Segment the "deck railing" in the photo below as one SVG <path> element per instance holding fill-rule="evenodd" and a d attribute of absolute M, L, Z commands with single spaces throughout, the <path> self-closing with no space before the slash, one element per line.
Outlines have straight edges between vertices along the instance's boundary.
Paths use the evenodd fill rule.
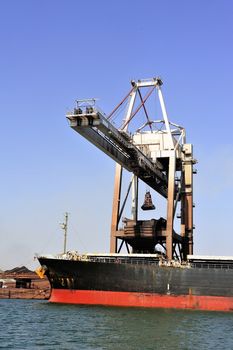
<path fill-rule="evenodd" d="M 89 255 L 88 260 L 88 261 L 93 262 L 109 263 L 122 264 L 142 265 L 159 265 L 159 259 L 132 258 L 113 257 L 98 257 L 94 256 L 90 257 Z"/>

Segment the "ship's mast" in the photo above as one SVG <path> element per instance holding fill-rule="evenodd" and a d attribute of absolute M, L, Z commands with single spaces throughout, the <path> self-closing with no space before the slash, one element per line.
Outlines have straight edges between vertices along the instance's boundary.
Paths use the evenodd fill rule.
<path fill-rule="evenodd" d="M 60 226 L 64 232 L 64 244 L 63 253 L 65 254 L 67 250 L 67 238 L 68 222 L 68 214 L 66 211 L 64 215 L 65 219 L 64 223 L 61 223 Z"/>
<path fill-rule="evenodd" d="M 192 150 L 192 145 L 186 143 L 185 129 L 180 126 L 169 121 L 161 88 L 162 82 L 159 77 L 145 80 L 131 81 L 131 90 L 108 117 L 96 107 L 94 100 L 77 101 L 77 105 L 72 112 L 67 113 L 67 118 L 72 128 L 117 162 L 115 176 L 112 215 L 110 247 L 111 253 L 119 253 L 124 244 L 128 252 L 143 253 L 152 253 L 156 251 L 156 246 L 160 245 L 164 250 L 168 260 L 176 259 L 186 260 L 188 254 L 193 254 L 193 166 L 194 162 Z M 138 220 L 138 180 L 143 181 L 149 187 L 167 200 L 167 211 L 166 218 L 147 220 Z M 162 120 L 154 120 L 153 112 L 147 108 L 147 100 L 155 94 L 158 98 L 162 113 Z M 121 126 L 117 127 L 111 121 L 126 100 L 128 103 L 126 112 Z M 133 173 L 126 195 L 122 197 L 122 189 L 123 168 Z M 122 216 L 130 191 L 132 192 L 131 211 L 131 219 L 123 219 L 123 227 L 120 227 Z M 147 119 L 143 125 L 129 132 L 129 126 L 135 125 L 141 110 Z M 180 232 L 176 233 L 174 229 L 175 214 L 179 205 L 181 212 L 177 215 L 180 219 Z M 152 200 L 149 191 L 146 198 Z M 154 206 L 150 205 L 145 209 L 154 209 Z"/>

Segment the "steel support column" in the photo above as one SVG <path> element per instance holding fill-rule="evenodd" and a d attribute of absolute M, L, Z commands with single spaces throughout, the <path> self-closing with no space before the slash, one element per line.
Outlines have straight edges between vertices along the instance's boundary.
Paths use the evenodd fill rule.
<path fill-rule="evenodd" d="M 184 155 L 185 153 L 183 169 L 184 174 L 183 181 L 183 185 L 184 189 L 182 199 L 182 222 L 185 230 L 184 235 L 186 238 L 186 242 L 183 248 L 184 254 L 184 259 L 186 260 L 188 254 L 193 255 L 193 161 L 192 144 L 185 144 L 184 147 Z"/>
<path fill-rule="evenodd" d="M 174 205 L 175 183 L 175 178 L 176 160 L 176 156 L 174 151 L 171 151 L 171 154 L 169 158 L 169 164 L 168 185 L 168 191 L 167 212 L 167 216 L 166 237 L 166 250 L 167 258 L 170 260 L 174 259 L 173 258 L 173 231 L 174 209 Z"/>
<path fill-rule="evenodd" d="M 133 176 L 132 185 L 132 219 L 136 222 L 138 218 L 138 179 L 136 175 Z"/>
<path fill-rule="evenodd" d="M 115 176 L 114 187 L 113 201 L 112 208 L 112 218 L 111 227 L 110 248 L 110 253 L 116 253 L 117 251 L 117 243 L 116 232 L 118 228 L 119 216 L 120 206 L 121 194 L 122 174 L 122 166 L 117 163 L 116 164 Z"/>
<path fill-rule="evenodd" d="M 190 193 L 186 195 L 186 203 L 187 221 L 186 225 L 187 227 L 188 247 L 188 254 L 191 255 L 193 254 L 193 198 L 192 193 Z"/>

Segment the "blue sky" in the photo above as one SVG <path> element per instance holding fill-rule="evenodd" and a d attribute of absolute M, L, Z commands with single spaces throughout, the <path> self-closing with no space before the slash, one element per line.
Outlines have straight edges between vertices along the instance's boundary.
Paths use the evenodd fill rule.
<path fill-rule="evenodd" d="M 193 143 L 195 156 L 198 160 L 198 174 L 195 178 L 195 254 L 233 255 L 233 234 L 231 225 L 233 188 L 232 180 L 233 162 L 232 112 L 233 86 L 232 1 L 223 0 L 201 1 L 152 0 L 136 1 L 81 1 L 67 0 L 33 1 L 1 0 L 0 5 L 0 41 L 1 45 L 0 64 L 1 167 L 0 178 L 1 209 L 0 214 L 0 268 L 4 269 L 23 264 L 32 267 L 34 253 L 55 253 L 62 250 L 62 233 L 59 225 L 66 210 L 70 213 L 68 248 L 81 251 L 108 251 L 114 171 L 114 162 L 70 129 L 65 118 L 66 109 L 72 107 L 76 98 L 98 97 L 101 108 L 108 114 L 129 89 L 130 80 L 157 76 L 161 76 L 164 82 L 163 90 L 170 119 L 186 127 L 188 142 Z"/>

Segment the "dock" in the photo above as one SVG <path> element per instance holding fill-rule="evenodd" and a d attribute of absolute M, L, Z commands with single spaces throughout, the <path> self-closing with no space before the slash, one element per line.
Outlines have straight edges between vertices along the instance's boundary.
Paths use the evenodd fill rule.
<path fill-rule="evenodd" d="M 47 278 L 41 279 L 39 277 L 35 272 L 26 269 L 26 272 L 22 272 L 24 269 L 17 268 L 10 271 L 7 271 L 0 273 L 0 299 L 34 299 L 45 300 L 49 299 L 50 293 L 50 286 L 49 282 Z"/>

